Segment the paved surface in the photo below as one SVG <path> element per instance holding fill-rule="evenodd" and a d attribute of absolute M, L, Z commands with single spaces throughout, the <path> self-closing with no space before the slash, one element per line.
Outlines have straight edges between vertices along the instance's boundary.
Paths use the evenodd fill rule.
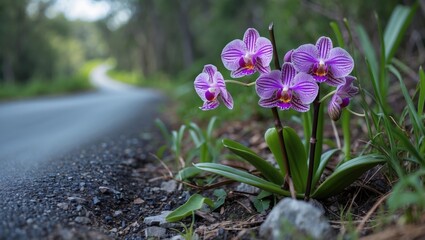
<path fill-rule="evenodd" d="M 164 99 L 160 93 L 152 90 L 134 88 L 113 82 L 106 74 L 108 67 L 102 64 L 92 72 L 92 82 L 99 89 L 93 92 L 70 96 L 43 98 L 5 103 L 0 103 L 0 239 L 102 239 L 117 238 L 117 234 L 126 235 L 130 230 L 129 221 L 138 221 L 142 209 L 130 203 L 136 198 L 147 194 L 148 187 L 140 188 L 146 181 L 135 180 L 131 175 L 135 164 L 146 163 L 150 153 L 154 152 L 160 143 L 153 122 Z M 138 234 L 138 230 L 131 226 L 131 231 Z M 105 187 L 110 190 L 106 192 L 98 190 Z M 154 209 L 153 205 L 147 208 Z"/>
<path fill-rule="evenodd" d="M 105 73 L 109 68 L 105 65 L 101 65 L 92 72 L 92 81 L 100 89 L 99 91 L 73 96 L 45 98 L 0 104 L 0 186 L 11 177 L 15 178 L 20 175 L 29 173 L 42 162 L 54 158 L 71 150 L 118 131 L 134 121 L 140 121 L 140 125 L 145 121 L 152 121 L 152 116 L 158 107 L 161 97 L 157 92 L 150 90 L 136 89 L 120 83 L 112 81 Z"/>

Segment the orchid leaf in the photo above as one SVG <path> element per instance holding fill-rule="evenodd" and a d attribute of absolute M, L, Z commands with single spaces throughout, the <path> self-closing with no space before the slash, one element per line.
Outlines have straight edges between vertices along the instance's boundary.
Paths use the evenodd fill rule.
<path fill-rule="evenodd" d="M 175 222 L 185 218 L 191 215 L 195 211 L 201 209 L 204 203 L 212 207 L 214 206 L 214 202 L 210 199 L 202 196 L 198 194 L 195 194 L 190 197 L 186 203 L 176 209 L 166 216 L 166 221 L 169 222 Z"/>
<path fill-rule="evenodd" d="M 396 6 L 392 13 L 389 21 L 387 27 L 386 25 L 384 36 L 386 62 L 390 62 L 396 51 L 402 39 L 405 35 L 405 32 L 410 24 L 411 21 L 418 6 L 419 1 L 415 1 L 417 2 L 411 7 L 400 5 Z"/>
<path fill-rule="evenodd" d="M 313 198 L 322 199 L 338 193 L 351 184 L 360 177 L 363 173 L 377 165 L 386 162 L 384 155 L 374 154 L 362 156 L 350 160 L 338 166 L 335 170 L 316 190 L 312 195 Z"/>
<path fill-rule="evenodd" d="M 252 150 L 241 144 L 229 139 L 223 139 L 223 145 L 234 153 L 247 161 L 252 165 L 259 171 L 260 171 L 265 178 L 270 181 L 278 185 L 282 185 L 284 181 L 284 177 L 278 170 L 265 160 L 253 152 Z"/>
<path fill-rule="evenodd" d="M 284 126 L 283 131 L 285 146 L 290 167 L 292 178 L 296 192 L 301 193 L 305 192 L 308 169 L 307 162 L 307 157 L 304 146 L 301 140 L 293 128 L 285 127 Z M 280 162 L 279 166 L 283 165 L 283 157 L 278 138 L 278 134 L 275 128 L 269 128 L 265 134 L 265 138 L 268 145 L 275 158 L 278 163 Z"/>
<path fill-rule="evenodd" d="M 420 67 L 419 72 L 419 90 L 418 107 L 418 111 L 417 111 L 419 116 L 422 116 L 423 110 L 424 112 L 425 98 L 425 73 L 422 67 Z"/>
<path fill-rule="evenodd" d="M 315 186 L 320 179 L 321 175 L 322 175 L 325 168 L 332 156 L 339 151 L 341 151 L 338 149 L 331 149 L 333 150 L 329 150 L 322 154 L 319 166 L 318 167 L 313 178 L 312 186 Z"/>
<path fill-rule="evenodd" d="M 176 179 L 181 180 L 185 180 L 193 177 L 197 175 L 201 172 L 198 168 L 194 167 L 186 167 L 179 171 L 176 177 Z"/>
<path fill-rule="evenodd" d="M 230 167 L 225 165 L 214 163 L 199 163 L 194 166 L 202 170 L 214 173 L 233 180 L 257 187 L 263 190 L 276 194 L 284 196 L 290 196 L 289 191 L 283 190 L 279 185 L 256 176 L 241 170 Z M 303 197 L 300 195 L 296 197 Z"/>

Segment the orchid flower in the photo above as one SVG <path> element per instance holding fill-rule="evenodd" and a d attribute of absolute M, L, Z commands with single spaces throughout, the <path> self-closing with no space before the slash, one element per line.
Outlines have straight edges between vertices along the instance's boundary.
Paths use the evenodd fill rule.
<path fill-rule="evenodd" d="M 332 86 L 337 86 L 343 84 L 347 75 L 350 74 L 354 67 L 354 61 L 347 51 L 339 47 L 334 48 L 331 39 L 327 37 L 320 37 L 316 43 L 316 45 L 310 44 L 305 44 L 295 49 L 291 56 L 292 63 L 297 71 L 304 72 L 312 75 L 317 82 L 324 82 Z"/>
<path fill-rule="evenodd" d="M 346 77 L 345 78 L 345 84 L 338 86 L 334 95 L 329 103 L 328 108 L 328 113 L 332 120 L 337 121 L 340 117 L 342 109 L 348 105 L 350 101 L 350 98 L 357 94 L 358 92 L 358 88 L 353 85 L 353 83 L 356 79 L 356 78 L 352 76 L 348 76 Z"/>
<path fill-rule="evenodd" d="M 231 95 L 227 91 L 223 76 L 217 69 L 214 65 L 209 64 L 204 66 L 203 72 L 199 74 L 196 78 L 194 82 L 194 86 L 196 91 L 199 96 L 204 102 L 203 106 L 199 109 L 206 110 L 211 110 L 217 108 L 219 104 L 218 98 L 222 101 L 227 108 L 232 109 L 233 107 L 233 99 Z"/>
<path fill-rule="evenodd" d="M 238 78 L 255 73 L 255 72 L 266 73 L 270 72 L 270 67 L 269 65 L 272 59 L 273 49 L 271 42 L 266 38 L 260 36 L 257 30 L 253 28 L 246 29 L 243 40 L 237 39 L 232 41 L 225 46 L 222 52 L 221 56 L 224 66 L 231 71 L 231 78 Z"/>
<path fill-rule="evenodd" d="M 309 110 L 309 106 L 315 99 L 318 93 L 318 86 L 311 75 L 304 73 L 297 73 L 292 63 L 284 63 L 281 71 L 277 70 L 274 70 L 269 73 L 260 75 L 256 82 L 256 93 L 260 96 L 259 105 L 266 108 L 278 107 L 283 110 L 286 110 L 291 108 L 300 112 L 305 112 Z"/>

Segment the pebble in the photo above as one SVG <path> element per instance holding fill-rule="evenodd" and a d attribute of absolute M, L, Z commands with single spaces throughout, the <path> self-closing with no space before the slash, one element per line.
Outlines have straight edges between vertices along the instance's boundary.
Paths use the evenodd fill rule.
<path fill-rule="evenodd" d="M 175 180 L 171 180 L 169 181 L 165 181 L 161 183 L 161 189 L 167 192 L 167 193 L 171 193 L 175 191 L 177 187 L 177 182 Z"/>
<path fill-rule="evenodd" d="M 91 224 L 91 220 L 87 217 L 86 217 L 79 216 L 75 218 L 74 221 L 81 224 L 85 224 L 86 225 Z"/>
<path fill-rule="evenodd" d="M 334 233 L 329 223 L 325 217 L 323 211 L 309 203 L 302 201 L 289 198 L 284 198 L 274 207 L 260 227 L 259 233 L 262 238 L 275 240 L 294 239 L 326 239 L 328 240 L 336 238 Z"/>
<path fill-rule="evenodd" d="M 69 206 L 69 204 L 62 202 L 60 203 L 58 203 L 57 206 L 62 209 L 64 210 L 68 210 Z"/>
<path fill-rule="evenodd" d="M 101 201 L 96 195 L 95 198 L 94 196 L 92 200 L 94 205 L 97 205 L 101 203 Z"/>
<path fill-rule="evenodd" d="M 161 227 L 152 226 L 145 229 L 145 238 L 161 238 L 165 237 L 166 233 L 166 229 Z"/>
<path fill-rule="evenodd" d="M 145 201 L 144 200 L 140 198 L 136 198 L 133 202 L 135 204 L 143 204 Z"/>
<path fill-rule="evenodd" d="M 145 217 L 143 222 L 147 225 L 149 226 L 156 225 L 161 225 L 167 223 L 166 218 L 166 216 L 172 212 L 173 211 L 162 211 L 160 215 Z"/>
<path fill-rule="evenodd" d="M 71 196 L 73 197 L 68 197 L 67 199 L 72 202 L 83 203 L 84 203 L 88 200 L 79 197 Z"/>
<path fill-rule="evenodd" d="M 114 212 L 113 216 L 116 217 L 121 215 L 124 213 L 120 210 L 118 210 Z"/>

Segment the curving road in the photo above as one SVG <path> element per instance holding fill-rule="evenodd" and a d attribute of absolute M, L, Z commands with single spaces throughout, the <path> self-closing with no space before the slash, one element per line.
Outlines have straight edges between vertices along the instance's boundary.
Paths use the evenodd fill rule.
<path fill-rule="evenodd" d="M 93 142 L 102 137 L 119 133 L 121 130 L 137 124 L 151 123 L 155 116 L 163 98 L 159 92 L 152 90 L 134 88 L 114 81 L 105 74 L 109 68 L 107 65 L 101 65 L 94 69 L 91 75 L 91 81 L 98 91 L 70 96 L 52 97 L 21 101 L 0 103 L 0 187 L 4 184 L 10 184 L 10 180 L 15 180 L 24 175 L 28 177 L 32 174 L 37 174 L 37 167 L 46 161 L 50 161 L 77 148 Z"/>

